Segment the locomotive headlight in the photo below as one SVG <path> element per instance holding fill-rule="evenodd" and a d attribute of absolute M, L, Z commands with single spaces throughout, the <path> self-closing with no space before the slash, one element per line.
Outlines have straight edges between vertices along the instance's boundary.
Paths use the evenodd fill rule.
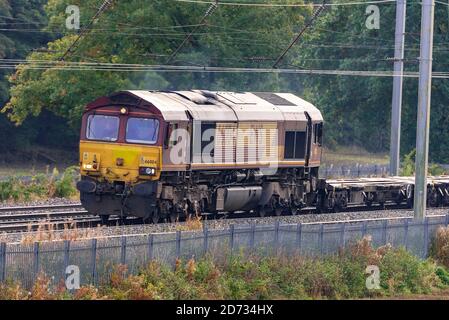
<path fill-rule="evenodd" d="M 139 174 L 141 175 L 145 175 L 152 176 L 156 174 L 156 168 L 150 167 L 140 167 L 139 170 Z"/>

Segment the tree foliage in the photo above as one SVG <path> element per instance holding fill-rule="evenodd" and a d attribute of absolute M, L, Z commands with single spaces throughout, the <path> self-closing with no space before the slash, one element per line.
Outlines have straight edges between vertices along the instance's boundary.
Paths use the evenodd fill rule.
<path fill-rule="evenodd" d="M 48 0 L 45 8 L 49 23 L 45 30 L 56 37 L 46 45 L 48 50 L 30 53 L 27 57 L 29 63 L 19 67 L 9 79 L 11 85 L 10 98 L 3 110 L 14 123 L 20 124 L 45 110 L 65 119 L 75 133 L 78 129 L 80 117 L 84 105 L 98 96 L 125 89 L 181 89 L 201 88 L 215 90 L 262 91 L 290 91 L 304 96 L 322 110 L 326 123 L 326 145 L 359 145 L 376 152 L 389 150 L 392 77 L 375 77 L 298 74 L 251 73 L 163 72 L 99 71 L 92 67 L 82 70 L 35 69 L 34 60 L 59 61 L 77 37 L 77 32 L 65 28 L 67 5 L 80 5 L 81 25 L 86 27 L 103 0 Z M 169 64 L 183 65 L 269 68 L 312 14 L 312 7 L 289 7 L 269 8 L 220 5 L 206 20 L 205 24 L 195 29 L 209 5 L 163 0 L 146 1 L 131 0 L 127 1 L 114 1 L 112 6 L 100 16 L 87 35 L 82 38 L 66 57 L 65 63 L 84 62 L 163 65 L 168 63 L 169 58 L 190 31 L 194 31 L 190 39 Z M 353 70 L 393 70 L 394 48 L 395 3 L 380 4 L 380 29 L 367 29 L 366 24 L 366 5 L 329 7 L 289 52 L 279 67 L 286 68 Z M 439 162 L 449 161 L 449 132 L 447 128 L 449 112 L 446 107 L 449 93 L 447 81 L 443 79 L 433 79 L 430 145 L 430 159 Z M 401 145 L 403 154 L 414 148 L 418 78 L 405 78 L 403 94 Z M 420 3 L 410 2 L 407 6 L 405 71 L 418 71 L 420 20 Z M 447 50 L 449 21 L 446 6 L 436 6 L 434 70 L 444 71 L 449 61 Z M 299 0 L 285 0 L 281 3 L 299 3 Z"/>
<path fill-rule="evenodd" d="M 310 76 L 305 79 L 304 83 L 309 98 L 322 110 L 327 121 L 326 128 L 326 135 L 328 144 L 359 145 L 373 151 L 389 151 L 390 138 L 392 85 L 392 77 L 316 76 Z M 355 7 L 334 7 L 323 17 L 318 20 L 313 32 L 308 34 L 308 41 L 323 44 L 318 47 L 304 45 L 295 60 L 304 67 L 315 69 L 360 70 L 393 70 L 395 22 L 395 3 L 380 5 L 380 29 L 368 29 L 365 25 L 365 6 Z M 449 113 L 447 107 L 449 93 L 447 79 L 433 79 L 432 90 L 430 144 L 430 160 L 442 162 L 449 160 L 449 144 L 446 143 L 449 132 L 447 130 Z M 418 94 L 418 78 L 405 78 L 403 84 L 402 121 L 401 132 L 401 149 L 403 155 L 415 147 L 416 125 L 416 114 Z M 411 2 L 407 6 L 404 71 L 418 71 L 419 45 L 421 10 L 419 3 Z M 447 69 L 448 57 L 447 52 L 448 32 L 448 8 L 444 6 L 437 6 L 435 12 L 434 61 L 433 71 L 443 71 Z"/>
<path fill-rule="evenodd" d="M 51 0 L 47 6 L 51 28 L 64 32 L 64 36 L 48 44 L 48 52 L 34 52 L 27 57 L 31 65 L 22 65 L 10 79 L 12 85 L 10 101 L 3 110 L 8 112 L 10 119 L 19 124 L 31 115 L 36 116 L 45 108 L 65 118 L 75 126 L 79 124 L 80 115 L 85 104 L 99 96 L 110 93 L 115 90 L 136 88 L 147 89 L 186 89 L 195 88 L 230 90 L 279 90 L 281 80 L 276 75 L 266 74 L 159 73 L 149 72 L 110 72 L 90 70 L 76 71 L 59 70 L 52 68 L 45 70 L 32 69 L 32 60 L 59 60 L 76 38 L 76 34 L 63 28 L 66 18 L 65 7 L 74 1 Z M 143 4 L 140 0 L 126 1 L 115 1 L 112 7 L 102 15 L 90 31 L 68 55 L 65 61 L 138 64 L 165 64 L 169 57 L 182 42 L 186 35 L 201 19 L 208 7 L 194 4 L 183 4 L 173 1 L 159 0 Z M 220 7 L 207 19 L 207 24 L 198 28 L 191 39 L 170 64 L 245 67 L 254 65 L 253 60 L 276 56 L 304 22 L 305 17 L 311 13 L 311 8 L 281 9 L 274 14 L 271 10 L 250 8 Z M 82 25 L 86 25 L 102 1 L 91 0 L 80 3 Z"/>
<path fill-rule="evenodd" d="M 44 7 L 46 1 L 42 0 L 0 0 L 0 59 L 23 59 L 34 50 L 39 48 L 47 43 L 51 38 L 48 33 L 40 31 L 48 24 Z M 37 118 L 28 119 L 23 126 L 17 127 L 10 121 L 7 118 L 5 114 L 0 114 L 0 136 L 5 137 L 0 145 L 0 151 L 2 154 L 1 160 L 5 160 L 5 152 L 8 152 L 27 149 L 31 144 L 36 142 L 48 144 L 54 146 L 61 146 L 50 136 L 52 132 L 59 131 L 57 134 L 61 137 L 67 137 L 57 120 L 59 120 L 46 110 Z M 4 105 L 9 100 L 10 94 L 10 85 L 6 77 L 15 70 L 0 68 L 0 105 Z"/>

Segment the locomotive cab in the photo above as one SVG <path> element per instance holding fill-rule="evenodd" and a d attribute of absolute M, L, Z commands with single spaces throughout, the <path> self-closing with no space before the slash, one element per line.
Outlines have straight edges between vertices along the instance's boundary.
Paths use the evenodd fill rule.
<path fill-rule="evenodd" d="M 83 205 L 89 212 L 100 215 L 110 215 L 114 214 L 124 216 L 128 215 L 132 212 L 144 212 L 143 217 L 148 217 L 154 209 L 155 195 L 157 187 L 157 181 L 161 175 L 162 142 L 164 123 L 160 115 L 150 108 L 139 105 L 139 101 L 121 101 L 119 94 L 108 101 L 97 101 L 87 106 L 82 118 L 82 123 L 80 145 L 80 170 L 82 178 L 77 185 L 81 195 L 81 201 Z M 127 202 L 127 197 L 132 194 L 135 198 L 131 201 Z"/>

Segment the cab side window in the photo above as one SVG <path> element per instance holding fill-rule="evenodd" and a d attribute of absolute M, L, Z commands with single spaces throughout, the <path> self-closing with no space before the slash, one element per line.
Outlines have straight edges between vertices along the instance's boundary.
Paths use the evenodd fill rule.
<path fill-rule="evenodd" d="M 323 123 L 316 123 L 313 128 L 314 138 L 314 143 L 319 145 L 320 147 L 322 144 L 322 133 Z"/>
<path fill-rule="evenodd" d="M 306 143 L 306 131 L 285 131 L 284 159 L 305 159 Z"/>

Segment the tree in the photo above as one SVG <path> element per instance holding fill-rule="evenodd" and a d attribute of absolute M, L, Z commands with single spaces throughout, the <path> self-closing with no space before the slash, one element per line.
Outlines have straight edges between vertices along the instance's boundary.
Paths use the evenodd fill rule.
<path fill-rule="evenodd" d="M 0 67 L 2 59 L 21 59 L 25 57 L 35 48 L 50 41 L 48 34 L 41 32 L 34 32 L 30 35 L 27 29 L 38 30 L 46 25 L 46 16 L 43 7 L 46 1 L 42 0 L 26 1 L 28 0 L 0 0 Z M 39 123 L 35 121 L 29 121 L 25 127 L 17 128 L 8 120 L 4 114 L 0 114 L 0 136 L 9 138 L 1 141 L 0 150 L 3 155 L 5 151 L 22 147 L 26 147 L 35 137 L 39 135 Z M 15 70 L 0 68 L 0 105 L 5 104 L 9 98 L 9 84 L 6 76 Z"/>
<path fill-rule="evenodd" d="M 362 146 L 372 151 L 389 151 L 392 84 L 392 77 L 314 76 L 307 76 L 304 80 L 308 98 L 322 109 L 326 122 L 326 141 L 337 144 Z M 314 32 L 308 34 L 306 44 L 297 51 L 293 62 L 305 68 L 348 70 L 393 70 L 395 13 L 395 3 L 389 3 L 380 6 L 380 30 L 368 29 L 365 25 L 365 6 L 334 7 L 316 22 Z M 444 162 L 449 160 L 448 127 L 449 112 L 447 105 L 449 90 L 446 79 L 433 79 L 431 109 L 430 160 Z M 401 146 L 402 155 L 415 148 L 417 93 L 418 78 L 406 78 L 404 82 L 402 111 Z M 418 2 L 407 4 L 405 64 L 405 71 L 418 71 L 419 44 L 421 7 Z M 448 32 L 447 6 L 437 6 L 435 11 L 434 70 L 446 71 L 449 60 L 447 53 Z"/>
<path fill-rule="evenodd" d="M 11 99 L 3 109 L 15 123 L 21 124 L 28 116 L 36 116 L 45 109 L 65 118 L 75 127 L 79 126 L 80 115 L 85 104 L 99 96 L 123 89 L 186 89 L 195 88 L 230 90 L 277 90 L 282 81 L 275 75 L 190 73 L 118 72 L 89 70 L 77 71 L 63 71 L 52 68 L 40 70 L 33 69 L 33 60 L 47 60 L 58 61 L 78 36 L 71 31 L 62 29 L 66 19 L 65 8 L 69 1 L 51 0 L 46 7 L 52 30 L 62 32 L 64 36 L 47 44 L 47 52 L 33 52 L 27 58 L 30 63 L 19 67 L 15 74 L 10 77 L 11 89 Z M 66 62 L 88 62 L 142 64 L 164 64 L 192 28 L 200 21 L 208 6 L 167 1 L 152 1 L 144 4 L 138 0 L 126 1 L 115 1 L 110 9 L 103 13 L 90 31 L 67 56 Z M 221 6 L 207 19 L 207 24 L 200 27 L 171 63 L 207 66 L 254 66 L 258 64 L 257 59 L 275 57 L 290 40 L 296 30 L 304 23 L 305 17 L 311 13 L 311 7 L 288 9 L 269 10 L 262 8 L 241 8 Z M 86 25 L 102 1 L 89 0 L 80 5 L 82 25 Z"/>

